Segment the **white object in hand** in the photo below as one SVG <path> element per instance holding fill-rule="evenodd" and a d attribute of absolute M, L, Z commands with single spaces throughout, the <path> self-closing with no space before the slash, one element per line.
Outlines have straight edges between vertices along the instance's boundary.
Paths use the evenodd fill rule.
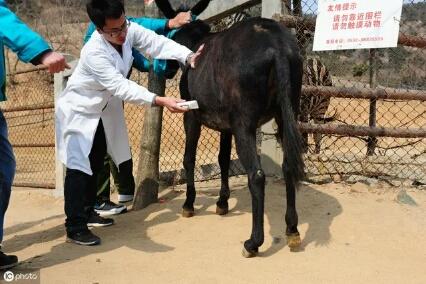
<path fill-rule="evenodd" d="M 176 104 L 180 107 L 191 109 L 197 109 L 199 108 L 198 104 L 196 100 L 192 100 L 190 101 L 180 102 Z"/>

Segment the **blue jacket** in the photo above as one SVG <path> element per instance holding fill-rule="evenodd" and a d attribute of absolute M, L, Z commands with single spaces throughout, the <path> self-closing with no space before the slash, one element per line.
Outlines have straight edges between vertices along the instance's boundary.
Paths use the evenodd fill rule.
<path fill-rule="evenodd" d="M 20 60 L 26 63 L 31 61 L 41 54 L 51 49 L 45 40 L 38 34 L 33 31 L 18 18 L 13 12 L 8 9 L 4 0 L 0 0 L 0 102 L 6 100 L 5 92 L 6 86 L 6 73 L 4 51 L 4 45 L 16 53 Z"/>
<path fill-rule="evenodd" d="M 175 31 L 170 30 L 166 27 L 167 19 L 138 18 L 128 17 L 129 21 L 133 22 L 142 26 L 147 29 L 151 30 L 159 34 L 164 35 L 170 38 L 174 35 Z M 133 49 L 132 54 L 134 58 L 133 66 L 137 69 L 142 72 L 148 72 L 151 64 L 149 60 L 142 55 L 137 49 Z M 165 60 L 154 60 L 153 66 L 154 70 L 157 74 L 163 74 L 166 70 L 167 65 Z M 92 34 L 96 29 L 95 25 L 91 22 L 84 38 L 84 43 L 86 43 L 90 38 Z"/>

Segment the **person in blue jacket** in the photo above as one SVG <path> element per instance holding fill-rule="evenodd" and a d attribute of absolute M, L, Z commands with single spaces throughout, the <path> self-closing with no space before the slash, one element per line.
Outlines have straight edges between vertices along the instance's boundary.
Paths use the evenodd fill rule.
<path fill-rule="evenodd" d="M 117 204 L 111 201 L 110 196 L 110 174 L 111 172 L 118 192 L 118 202 L 123 203 L 128 202 L 133 200 L 135 188 L 135 183 L 133 173 L 133 161 L 131 159 L 121 164 L 119 170 L 107 153 L 104 160 L 104 168 L 98 173 L 97 180 L 97 194 L 95 210 L 101 217 L 92 214 L 88 221 L 89 226 L 99 227 L 108 226 L 113 223 L 113 219 L 101 218 L 104 216 L 108 216 L 122 213 L 127 210 L 126 206 L 122 204 Z M 172 19 L 159 19 L 143 17 L 137 18 L 131 17 L 127 17 L 129 21 L 135 23 L 166 37 L 170 38 L 176 33 L 177 29 L 193 20 L 191 12 L 180 12 Z M 133 67 L 142 72 L 149 72 L 151 65 L 156 74 L 165 75 L 167 70 L 167 61 L 154 59 L 153 64 L 137 50 L 133 48 L 132 53 L 134 58 Z M 96 28 L 94 24 L 90 22 L 84 40 L 84 44 L 88 41 Z"/>
<path fill-rule="evenodd" d="M 4 51 L 5 46 L 15 52 L 20 60 L 24 62 L 30 62 L 35 65 L 42 64 L 46 66 L 50 73 L 60 72 L 69 67 L 66 62 L 64 57 L 60 54 L 52 51 L 51 47 L 47 43 L 41 36 L 33 31 L 18 18 L 6 5 L 5 1 L 0 0 L 0 102 L 6 101 L 6 75 Z M 3 239 L 4 216 L 9 203 L 12 185 L 15 173 L 16 163 L 12 147 L 8 139 L 8 132 L 5 118 L 0 108 L 0 244 Z M 0 270 L 9 268 L 15 266 L 18 262 L 18 258 L 14 255 L 7 255 L 3 253 L 0 246 Z"/>

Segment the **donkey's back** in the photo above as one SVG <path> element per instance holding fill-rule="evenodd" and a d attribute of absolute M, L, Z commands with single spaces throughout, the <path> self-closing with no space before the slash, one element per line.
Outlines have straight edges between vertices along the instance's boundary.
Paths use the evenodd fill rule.
<path fill-rule="evenodd" d="M 196 99 L 201 107 L 198 113 L 202 123 L 211 128 L 218 130 L 230 130 L 233 117 L 244 117 L 253 121 L 257 119 L 257 124 L 261 124 L 269 120 L 280 110 L 278 102 L 279 98 L 277 90 L 279 86 L 277 80 L 276 69 L 281 68 L 288 79 L 288 83 L 294 82 L 294 86 L 290 85 L 289 95 L 295 103 L 294 108 L 298 109 L 298 98 L 300 97 L 299 76 L 302 70 L 302 63 L 294 37 L 286 28 L 272 20 L 260 18 L 252 18 L 242 22 L 223 32 L 212 34 L 203 40 L 199 44 L 205 43 L 205 47 L 196 69 L 190 70 L 184 77 L 184 82 L 188 82 L 187 89 L 183 88 L 182 97 L 186 99 Z M 198 25 L 197 21 L 193 25 Z"/>

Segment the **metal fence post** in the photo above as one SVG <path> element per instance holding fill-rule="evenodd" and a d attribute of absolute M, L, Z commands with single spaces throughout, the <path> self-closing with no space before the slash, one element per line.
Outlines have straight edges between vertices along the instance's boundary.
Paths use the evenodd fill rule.
<path fill-rule="evenodd" d="M 283 160 L 283 153 L 280 146 L 275 137 L 276 130 L 273 121 L 267 123 L 261 127 L 261 147 L 261 161 L 262 167 L 264 171 L 267 176 L 281 176 L 283 175 L 281 167 Z M 272 18 L 275 14 L 282 15 L 288 13 L 282 0 L 262 0 L 262 18 Z"/>
<path fill-rule="evenodd" d="M 377 70 L 376 53 L 376 49 L 369 49 L 369 80 L 370 88 L 375 89 L 377 86 Z M 377 107 L 377 99 L 373 98 L 375 99 L 370 99 L 369 114 L 369 126 L 373 128 L 376 127 Z M 368 137 L 367 148 L 367 155 L 370 156 L 374 155 L 375 150 L 377 145 L 377 141 L 378 141 L 376 137 Z"/>
<path fill-rule="evenodd" d="M 72 56 L 73 55 L 64 54 L 67 62 L 71 68 L 59 73 L 54 75 L 54 88 L 55 106 L 58 97 L 65 88 L 67 84 L 69 78 L 72 74 L 79 60 Z M 56 142 L 56 133 L 55 136 L 55 189 L 53 193 L 56 196 L 63 196 L 64 190 L 65 168 L 61 161 L 59 159 L 58 154 L 58 150 Z"/>

